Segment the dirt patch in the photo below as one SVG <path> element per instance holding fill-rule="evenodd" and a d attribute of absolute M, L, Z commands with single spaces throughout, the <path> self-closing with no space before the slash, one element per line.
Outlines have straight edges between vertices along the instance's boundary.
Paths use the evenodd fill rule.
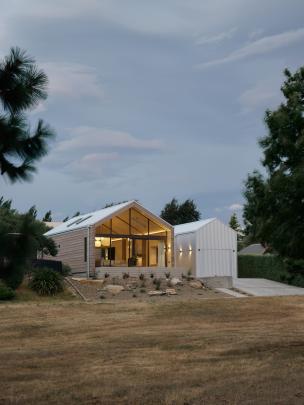
<path fill-rule="evenodd" d="M 193 281 L 182 280 L 183 284 L 181 285 L 172 286 L 169 281 L 161 278 L 159 288 L 154 278 L 147 277 L 142 280 L 135 277 L 130 277 L 126 279 L 113 277 L 113 278 L 109 277 L 103 280 L 83 280 L 71 278 L 69 280 L 85 298 L 88 301 L 97 301 L 104 300 L 112 302 L 131 300 L 137 300 L 141 302 L 152 302 L 160 300 L 181 301 L 187 300 L 226 297 L 230 297 L 230 296 L 221 292 L 205 287 L 200 289 L 191 287 L 191 282 Z M 108 285 L 119 285 L 124 287 L 124 290 L 117 294 L 110 294 L 112 293 L 106 290 Z M 157 288 L 165 293 L 167 290 L 174 289 L 177 294 L 166 294 L 159 296 L 150 296 L 149 291 L 157 291 Z"/>

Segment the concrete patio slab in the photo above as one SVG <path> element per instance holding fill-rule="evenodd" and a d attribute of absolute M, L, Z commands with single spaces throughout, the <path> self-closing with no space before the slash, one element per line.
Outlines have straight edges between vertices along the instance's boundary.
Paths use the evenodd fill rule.
<path fill-rule="evenodd" d="M 281 296 L 304 295 L 304 288 L 292 286 L 285 284 L 265 279 L 257 278 L 237 278 L 239 279 L 234 279 L 233 283 L 235 288 L 253 296 Z"/>

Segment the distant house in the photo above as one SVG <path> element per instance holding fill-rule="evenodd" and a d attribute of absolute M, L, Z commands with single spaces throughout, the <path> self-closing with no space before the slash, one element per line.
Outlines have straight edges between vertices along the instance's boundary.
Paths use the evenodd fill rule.
<path fill-rule="evenodd" d="M 264 248 L 261 244 L 257 243 L 258 244 L 252 244 L 240 250 L 239 253 L 241 255 L 251 254 L 254 255 L 262 255 L 266 252 L 266 248 Z"/>

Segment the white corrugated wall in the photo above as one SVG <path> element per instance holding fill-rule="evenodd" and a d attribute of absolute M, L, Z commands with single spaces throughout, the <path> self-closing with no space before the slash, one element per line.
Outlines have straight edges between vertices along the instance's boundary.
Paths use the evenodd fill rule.
<path fill-rule="evenodd" d="M 218 220 L 216 219 L 200 229 L 196 232 L 196 243 L 197 247 L 196 252 L 196 271 L 197 277 L 229 276 L 237 277 L 237 236 L 235 231 Z"/>
<path fill-rule="evenodd" d="M 182 234 L 175 236 L 175 244 L 174 242 L 175 250 L 175 263 L 176 267 L 182 267 L 192 271 L 192 275 L 196 275 L 195 271 L 196 267 L 196 233 L 187 233 L 186 234 Z"/>

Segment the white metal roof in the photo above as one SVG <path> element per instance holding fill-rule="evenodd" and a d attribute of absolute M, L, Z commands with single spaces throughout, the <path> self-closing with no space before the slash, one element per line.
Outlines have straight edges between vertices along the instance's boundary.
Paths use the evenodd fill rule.
<path fill-rule="evenodd" d="M 52 229 L 45 234 L 46 236 L 50 236 L 86 227 L 93 225 L 112 215 L 123 208 L 127 207 L 132 205 L 135 201 L 130 201 L 123 203 L 119 204 L 106 208 L 93 212 L 77 216 L 72 218 L 58 226 Z"/>
<path fill-rule="evenodd" d="M 182 234 L 195 232 L 196 231 L 202 227 L 206 226 L 208 224 L 216 219 L 217 218 L 208 218 L 210 219 L 206 219 L 188 223 L 178 225 L 174 226 L 174 232 L 175 236 Z"/>
<path fill-rule="evenodd" d="M 121 210 L 133 207 L 134 206 L 144 212 L 148 213 L 152 216 L 157 219 L 158 222 L 166 226 L 170 229 L 173 227 L 165 221 L 143 207 L 135 200 L 132 200 L 106 208 L 93 212 L 81 215 L 73 218 L 52 229 L 45 234 L 47 236 L 51 236 L 79 229 L 88 227 L 101 222 L 106 219 L 110 218 Z"/>

